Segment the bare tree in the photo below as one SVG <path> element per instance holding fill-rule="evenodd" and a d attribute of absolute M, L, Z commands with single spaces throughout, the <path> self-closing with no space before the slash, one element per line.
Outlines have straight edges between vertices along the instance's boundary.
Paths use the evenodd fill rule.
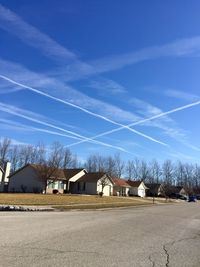
<path fill-rule="evenodd" d="M 99 185 L 101 186 L 101 192 L 98 194 L 102 197 L 103 196 L 103 192 L 105 187 L 110 184 L 110 182 L 107 176 L 108 175 L 104 175 L 99 181 Z"/>
<path fill-rule="evenodd" d="M 19 147 L 16 145 L 14 145 L 10 151 L 9 155 L 9 159 L 11 163 L 11 172 L 15 172 L 19 167 Z"/>
<path fill-rule="evenodd" d="M 134 168 L 135 168 L 133 160 L 129 160 L 127 163 L 126 168 L 126 172 L 129 180 L 132 180 L 136 177 L 134 176 L 135 174 Z"/>
<path fill-rule="evenodd" d="M 183 186 L 184 184 L 184 164 L 180 161 L 179 160 L 176 164 L 175 168 L 173 169 L 175 169 L 174 174 L 175 180 L 177 185 L 179 185 Z"/>
<path fill-rule="evenodd" d="M 8 138 L 3 138 L 5 139 L 1 139 L 0 142 L 0 160 L 3 162 L 7 160 L 11 144 L 11 140 Z"/>
<path fill-rule="evenodd" d="M 125 169 L 125 164 L 123 160 L 122 160 L 120 155 L 118 152 L 116 155 L 115 153 L 114 160 L 114 171 L 116 176 L 120 178 L 121 178 L 122 175 Z"/>
<path fill-rule="evenodd" d="M 146 181 L 148 179 L 149 173 L 149 169 L 147 164 L 146 161 L 142 160 L 140 163 L 139 175 L 141 180 L 144 181 Z"/>
<path fill-rule="evenodd" d="M 128 166 L 128 175 L 129 179 L 139 180 L 140 178 L 140 162 L 138 158 L 134 158 L 134 160 L 129 161 Z M 126 169 L 127 171 L 127 168 Z"/>
<path fill-rule="evenodd" d="M 149 164 L 149 178 L 148 176 L 149 183 L 157 183 L 157 184 L 159 183 L 161 178 L 161 174 L 162 174 L 160 166 L 157 160 L 153 159 L 155 160 L 152 160 Z"/>

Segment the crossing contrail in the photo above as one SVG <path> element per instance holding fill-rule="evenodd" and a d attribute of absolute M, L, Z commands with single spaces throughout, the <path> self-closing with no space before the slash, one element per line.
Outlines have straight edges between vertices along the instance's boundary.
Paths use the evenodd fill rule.
<path fill-rule="evenodd" d="M 115 125 L 117 125 L 121 127 L 121 129 L 126 129 L 130 131 L 147 139 L 164 146 L 168 146 L 167 144 L 149 136 L 149 135 L 144 134 L 134 129 L 130 128 L 130 126 L 121 124 L 122 123 L 118 123 L 106 117 L 96 113 L 90 111 L 75 104 L 73 104 L 65 100 L 63 100 L 61 99 L 48 94 L 29 86 L 17 82 L 3 75 L 0 75 L 0 79 L 1 78 L 10 82 L 13 84 L 20 86 L 23 88 L 27 89 L 36 93 L 44 96 L 54 100 L 58 102 L 60 102 L 64 104 L 80 110 L 95 117 L 111 123 Z"/>

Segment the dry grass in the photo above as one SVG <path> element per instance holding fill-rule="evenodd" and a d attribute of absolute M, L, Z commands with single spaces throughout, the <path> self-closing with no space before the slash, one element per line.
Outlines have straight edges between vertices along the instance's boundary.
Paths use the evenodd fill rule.
<path fill-rule="evenodd" d="M 106 208 L 115 207 L 136 206 L 141 205 L 145 205 L 152 204 L 152 198 L 148 198 L 130 197 L 106 197 L 79 195 L 58 195 L 48 194 L 44 195 L 40 194 L 31 194 L 1 193 L 0 196 L 0 205 L 15 205 L 38 206 L 52 206 L 64 210 L 77 208 L 76 209 Z M 162 203 L 166 201 L 162 199 L 157 199 L 154 203 Z"/>

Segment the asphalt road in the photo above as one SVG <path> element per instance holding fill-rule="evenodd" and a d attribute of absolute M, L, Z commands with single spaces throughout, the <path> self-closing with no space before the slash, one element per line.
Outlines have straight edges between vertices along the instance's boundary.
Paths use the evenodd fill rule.
<path fill-rule="evenodd" d="M 17 266 L 31 267 L 54 266 L 90 266 L 94 267 L 115 266 L 126 266 L 130 267 L 134 266 L 155 267 L 159 266 L 184 267 L 200 267 L 200 203 L 180 203 L 182 204 L 165 205 L 146 207 L 119 209 L 99 211 L 46 212 L 0 212 L 0 266 L 4 267 Z"/>

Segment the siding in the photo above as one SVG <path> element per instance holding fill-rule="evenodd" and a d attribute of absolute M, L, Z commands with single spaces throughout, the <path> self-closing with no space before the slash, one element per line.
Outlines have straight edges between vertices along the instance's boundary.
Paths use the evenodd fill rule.
<path fill-rule="evenodd" d="M 44 189 L 44 183 L 41 182 L 43 181 L 40 181 L 35 171 L 31 166 L 28 166 L 26 167 L 12 176 L 10 178 L 8 189 L 9 192 L 31 192 L 29 193 L 36 192 L 42 192 Z"/>

